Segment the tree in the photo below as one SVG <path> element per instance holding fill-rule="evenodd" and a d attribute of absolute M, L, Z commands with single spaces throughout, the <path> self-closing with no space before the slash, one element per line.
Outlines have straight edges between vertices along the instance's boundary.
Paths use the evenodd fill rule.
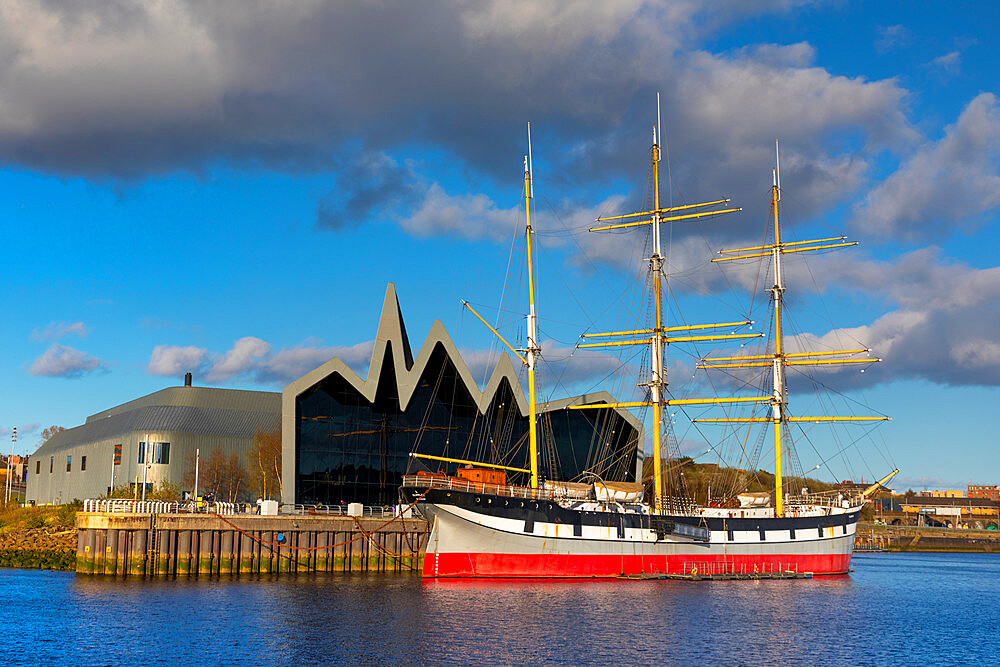
<path fill-rule="evenodd" d="M 226 454 L 221 448 L 215 448 L 200 461 L 198 479 L 199 493 L 203 496 L 208 493 L 214 494 L 217 500 L 231 502 L 246 498 L 248 474 L 239 454 L 235 453 Z M 195 477 L 195 457 L 192 453 L 187 459 L 187 469 L 183 479 L 186 487 L 193 488 Z"/>
<path fill-rule="evenodd" d="M 250 461 L 253 483 L 263 498 L 270 498 L 276 495 L 280 498 L 282 490 L 281 469 L 282 448 L 280 427 L 270 431 L 260 429 L 256 432 L 250 454 Z"/>
<path fill-rule="evenodd" d="M 53 425 L 44 429 L 41 433 L 41 436 L 43 443 L 50 439 L 51 437 L 60 432 L 66 430 L 64 427 L 58 426 Z"/>

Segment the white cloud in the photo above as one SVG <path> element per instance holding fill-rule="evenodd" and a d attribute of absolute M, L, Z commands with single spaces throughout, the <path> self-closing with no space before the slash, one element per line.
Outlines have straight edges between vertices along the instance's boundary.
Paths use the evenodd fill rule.
<path fill-rule="evenodd" d="M 23 436 L 37 432 L 40 427 L 40 423 L 28 423 L 17 426 L 18 437 L 20 438 Z M 12 435 L 12 429 L 8 427 L 0 427 L 0 437 L 7 437 Z"/>
<path fill-rule="evenodd" d="M 197 372 L 205 362 L 208 355 L 207 350 L 193 346 L 181 346 L 159 345 L 154 348 L 146 370 L 151 375 L 179 377 L 188 372 Z"/>
<path fill-rule="evenodd" d="M 496 241 L 509 240 L 515 228 L 520 209 L 517 205 L 506 209 L 499 208 L 486 194 L 449 195 L 435 182 L 428 189 L 422 200 L 413 212 L 399 219 L 399 224 L 406 230 L 417 236 L 439 235 L 458 236 L 469 240 L 488 239 Z"/>
<path fill-rule="evenodd" d="M 854 208 L 852 224 L 856 227 L 884 237 L 915 239 L 930 238 L 955 229 L 971 230 L 983 220 L 984 215 L 995 212 L 1000 206 L 1000 103 L 993 93 L 981 93 L 969 103 L 954 124 L 947 127 L 940 141 L 924 143 L 900 165 L 899 169 L 875 188 Z"/>
<path fill-rule="evenodd" d="M 882 26 L 878 28 L 878 37 L 875 42 L 875 46 L 876 50 L 883 53 L 892 50 L 906 46 L 911 42 L 912 38 L 910 31 L 904 26 L 900 24 L 886 26 Z"/>
<path fill-rule="evenodd" d="M 216 353 L 200 347 L 160 345 L 154 348 L 146 370 L 148 374 L 175 377 L 179 377 L 188 371 L 212 384 L 240 377 L 267 384 L 285 384 L 300 377 L 316 367 L 336 357 L 356 371 L 362 372 L 369 361 L 373 345 L 371 341 L 349 346 L 325 346 L 306 344 L 273 352 L 270 344 L 257 337 L 244 337 L 234 342 L 232 348 L 223 353 Z"/>
<path fill-rule="evenodd" d="M 933 59 L 930 63 L 930 67 L 945 75 L 954 76 L 958 74 L 961 66 L 961 55 L 959 51 L 954 51 Z"/>
<path fill-rule="evenodd" d="M 30 336 L 32 340 L 45 341 L 57 341 L 67 336 L 74 335 L 81 337 L 86 337 L 89 332 L 89 328 L 82 322 L 77 322 L 69 323 L 68 322 L 51 322 L 43 328 L 37 328 L 33 330 Z"/>
<path fill-rule="evenodd" d="M 292 348 L 284 348 L 260 362 L 255 370 L 256 377 L 261 381 L 290 382 L 303 376 L 308 372 L 334 358 L 338 358 L 354 371 L 362 374 L 369 362 L 373 348 L 373 342 L 369 341 L 349 346 L 333 346 L 327 347 L 302 345 Z"/>
<path fill-rule="evenodd" d="M 246 373 L 257 366 L 270 353 L 271 347 L 267 342 L 255 337 L 249 336 L 237 340 L 231 349 L 213 361 L 206 376 L 207 381 L 213 383 L 229 379 L 234 376 Z"/>
<path fill-rule="evenodd" d="M 77 378 L 89 373 L 107 368 L 107 364 L 102 360 L 70 347 L 54 343 L 40 356 L 33 361 L 29 369 L 31 375 L 55 377 Z"/>

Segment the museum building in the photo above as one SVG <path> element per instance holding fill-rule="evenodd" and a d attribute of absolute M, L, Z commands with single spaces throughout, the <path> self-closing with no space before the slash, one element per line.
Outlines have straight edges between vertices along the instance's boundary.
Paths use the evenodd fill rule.
<path fill-rule="evenodd" d="M 441 457 L 498 463 L 517 468 L 528 468 L 528 407 L 517 372 L 507 354 L 501 355 L 484 389 L 480 389 L 441 321 L 435 321 L 416 358 L 412 354 L 393 283 L 388 285 L 366 380 L 339 359 L 333 359 L 288 385 L 282 395 L 283 503 L 332 504 L 354 501 L 370 505 L 395 504 L 404 473 L 420 468 L 453 473 L 457 465 L 411 456 L 411 452 Z M 567 410 L 570 404 L 615 402 L 607 391 L 538 405 L 540 474 L 550 479 L 577 480 L 588 474 L 614 481 L 636 480 L 643 426 L 627 409 Z M 525 473 L 509 473 L 509 483 L 528 483 Z"/>

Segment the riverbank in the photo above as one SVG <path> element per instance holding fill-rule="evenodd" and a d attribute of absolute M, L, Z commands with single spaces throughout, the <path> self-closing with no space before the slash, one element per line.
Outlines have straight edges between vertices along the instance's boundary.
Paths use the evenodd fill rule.
<path fill-rule="evenodd" d="M 29 507 L 10 506 L 0 509 L 0 567 L 12 567 L 34 569 L 46 569 L 74 571 L 76 563 L 76 538 L 75 519 L 77 508 L 73 506 Z"/>
<path fill-rule="evenodd" d="M 855 551 L 937 552 L 1000 553 L 1000 531 L 968 530 L 907 526 L 897 526 L 860 523 L 857 529 L 855 543 Z"/>

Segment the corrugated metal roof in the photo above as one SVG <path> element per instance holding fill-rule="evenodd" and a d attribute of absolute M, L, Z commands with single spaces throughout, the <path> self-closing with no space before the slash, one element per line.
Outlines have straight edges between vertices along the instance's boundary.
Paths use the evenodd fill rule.
<path fill-rule="evenodd" d="M 280 393 L 203 387 L 169 387 L 92 415 L 87 418 L 87 422 L 102 420 L 108 417 L 122 414 L 146 407 L 155 406 L 186 406 L 238 410 L 273 411 L 276 399 L 280 404 Z"/>
<path fill-rule="evenodd" d="M 103 418 L 91 418 L 83 425 L 63 431 L 53 436 L 35 452 L 35 456 L 54 453 L 91 442 L 121 438 L 138 431 L 163 432 L 178 432 L 216 435 L 224 437 L 252 438 L 259 429 L 269 431 L 278 428 L 280 421 L 280 394 L 265 392 L 240 392 L 266 395 L 269 401 L 254 400 L 255 407 L 265 407 L 270 409 L 233 409 L 184 405 L 151 405 L 117 413 L 106 411 Z"/>

